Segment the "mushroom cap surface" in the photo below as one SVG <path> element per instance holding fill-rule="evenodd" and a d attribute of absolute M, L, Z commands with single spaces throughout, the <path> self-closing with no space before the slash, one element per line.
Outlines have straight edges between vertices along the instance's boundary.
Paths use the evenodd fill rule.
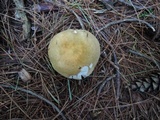
<path fill-rule="evenodd" d="M 100 55 L 100 45 L 98 41 L 94 35 L 89 32 L 85 30 L 77 30 L 69 29 L 56 34 L 51 40 L 48 49 L 48 53 L 50 61 L 53 67 L 58 73 L 67 78 L 81 80 L 83 75 L 84 78 L 90 75 L 93 71 L 99 59 Z"/>

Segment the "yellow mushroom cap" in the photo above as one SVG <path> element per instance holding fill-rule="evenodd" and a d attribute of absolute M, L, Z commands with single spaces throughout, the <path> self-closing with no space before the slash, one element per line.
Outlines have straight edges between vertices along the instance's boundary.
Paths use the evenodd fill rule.
<path fill-rule="evenodd" d="M 48 53 L 50 61 L 53 67 L 58 73 L 67 78 L 78 79 L 76 80 L 81 80 L 83 75 L 84 78 L 90 75 L 93 71 L 99 59 L 100 55 L 100 46 L 98 41 L 94 35 L 89 32 L 85 30 L 77 30 L 69 29 L 56 34 L 51 40 L 48 49 Z"/>

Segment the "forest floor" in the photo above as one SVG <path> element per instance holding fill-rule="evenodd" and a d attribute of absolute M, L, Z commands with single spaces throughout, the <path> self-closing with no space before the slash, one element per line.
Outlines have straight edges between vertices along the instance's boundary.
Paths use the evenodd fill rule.
<path fill-rule="evenodd" d="M 55 119 L 59 120 L 63 119 L 74 120 L 156 120 L 160 119 L 160 32 L 160 0 L 67 0 L 23 0 L 8 0 L 0 0 L 0 119 L 5 120 L 51 120 Z M 101 56 L 95 69 L 90 76 L 81 81 L 73 80 L 68 80 L 56 72 L 50 64 L 47 52 L 49 43 L 52 37 L 59 32 L 67 29 L 84 29 L 89 31 L 96 36 L 99 41 L 101 49 Z"/>

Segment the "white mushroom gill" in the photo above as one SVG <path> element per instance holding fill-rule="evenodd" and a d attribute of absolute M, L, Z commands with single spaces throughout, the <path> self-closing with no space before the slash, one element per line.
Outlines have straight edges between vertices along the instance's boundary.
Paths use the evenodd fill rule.
<path fill-rule="evenodd" d="M 80 72 L 76 75 L 72 75 L 68 77 L 70 78 L 73 79 L 76 79 L 81 80 L 83 76 L 84 78 L 88 76 L 89 69 L 91 69 L 93 65 L 92 62 L 89 66 L 85 66 L 81 68 Z"/>

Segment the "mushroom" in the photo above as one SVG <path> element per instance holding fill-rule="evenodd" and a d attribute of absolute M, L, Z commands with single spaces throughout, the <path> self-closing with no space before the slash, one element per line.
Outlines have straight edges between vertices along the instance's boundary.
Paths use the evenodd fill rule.
<path fill-rule="evenodd" d="M 69 29 L 56 34 L 51 40 L 48 49 L 48 53 L 50 61 L 53 67 L 58 73 L 67 78 L 75 79 L 80 80 L 84 77 L 84 78 L 90 75 L 93 71 L 99 59 L 100 55 L 100 45 L 98 41 L 94 35 L 89 32 L 85 30 L 77 30 Z"/>

